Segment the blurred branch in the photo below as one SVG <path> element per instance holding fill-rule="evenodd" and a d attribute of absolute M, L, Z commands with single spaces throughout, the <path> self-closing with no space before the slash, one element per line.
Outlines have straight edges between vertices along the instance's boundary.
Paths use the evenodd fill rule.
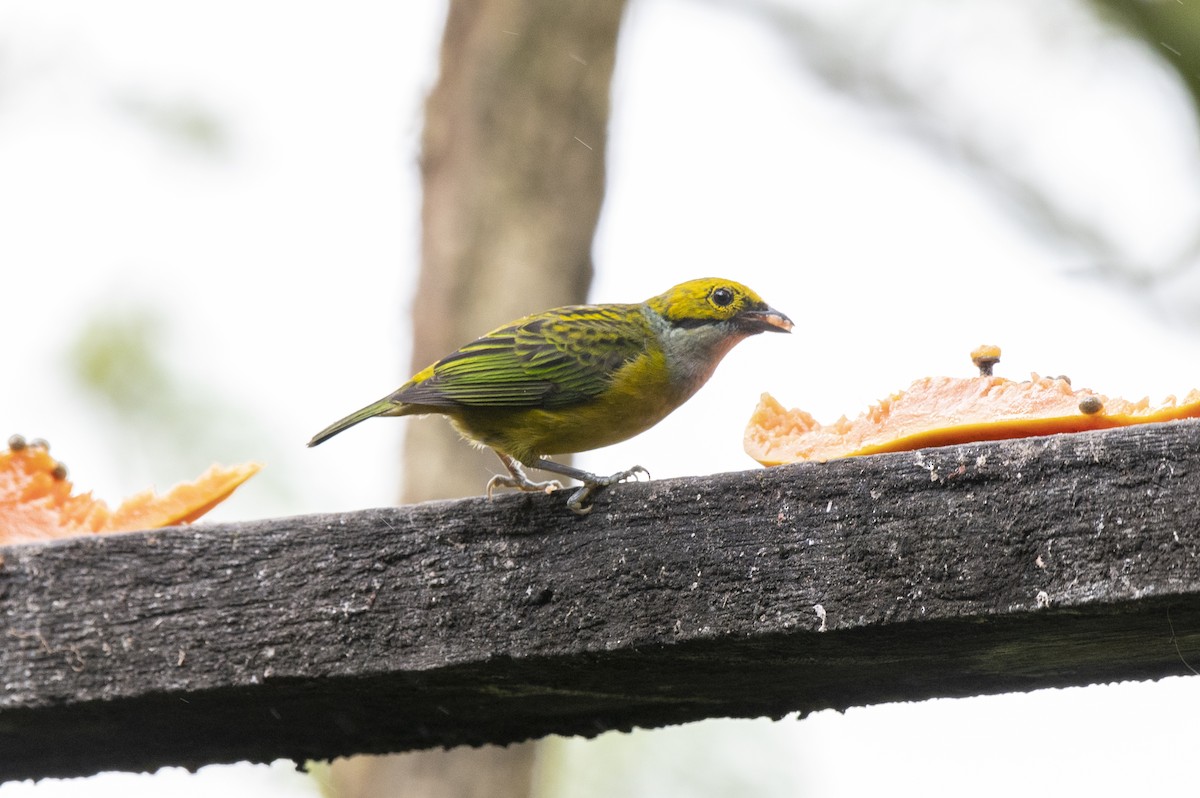
<path fill-rule="evenodd" d="M 1089 0 L 1102 17 L 1114 22 L 1129 34 L 1145 41 L 1146 45 L 1176 72 L 1192 98 L 1193 109 L 1200 119 L 1200 5 L 1172 0 Z"/>
<path fill-rule="evenodd" d="M 1139 291 L 1149 290 L 1193 267 L 1200 259 L 1200 234 L 1179 249 L 1173 257 L 1151 263 L 1138 262 L 1106 229 L 1104 224 L 1064 204 L 1049 193 L 1041 176 L 1019 168 L 988 135 L 989 125 L 968 125 L 951 119 L 935 104 L 940 95 L 933 87 L 898 73 L 886 57 L 891 28 L 879 29 L 889 24 L 886 14 L 900 15 L 903 9 L 889 9 L 871 20 L 871 25 L 839 25 L 834 16 L 771 0 L 712 0 L 754 14 L 783 39 L 804 70 L 838 94 L 854 98 L 870 110 L 886 114 L 888 121 L 939 156 L 958 163 L 1030 230 L 1069 251 L 1075 251 L 1086 266 L 1082 272 L 1117 282 Z M 1183 42 L 1200 42 L 1200 12 L 1170 3 L 1150 3 L 1139 0 L 1096 0 L 1100 5 L 1136 7 L 1148 31 L 1162 43 L 1158 49 L 1166 57 L 1179 50 L 1200 61 L 1200 49 Z M 1200 84 L 1200 62 L 1185 77 L 1182 58 L 1173 63 L 1195 96 Z M 1172 27 L 1182 14 L 1189 27 Z M 1171 6 L 1170 14 L 1161 11 Z"/>

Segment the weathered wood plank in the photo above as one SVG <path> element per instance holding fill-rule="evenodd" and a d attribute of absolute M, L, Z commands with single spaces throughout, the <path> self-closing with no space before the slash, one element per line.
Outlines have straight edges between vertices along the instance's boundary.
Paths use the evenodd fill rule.
<path fill-rule="evenodd" d="M 300 759 L 458 744 L 503 743 L 554 733 L 593 735 L 610 728 L 650 727 L 710 717 L 770 715 L 937 696 L 957 696 L 1183 674 L 1200 656 L 1200 422 L 1181 422 L 1118 431 L 969 445 L 836 462 L 619 486 L 599 496 L 594 513 L 581 519 L 565 510 L 563 496 L 516 496 L 166 530 L 0 549 L 0 779 L 287 757 Z"/>

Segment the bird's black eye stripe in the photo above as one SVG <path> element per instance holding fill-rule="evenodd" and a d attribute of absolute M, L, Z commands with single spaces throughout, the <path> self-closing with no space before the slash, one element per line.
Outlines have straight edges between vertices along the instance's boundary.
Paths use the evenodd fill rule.
<path fill-rule="evenodd" d="M 733 302 L 734 296 L 733 292 L 729 288 L 721 287 L 714 290 L 711 294 L 712 301 L 719 307 L 727 307 Z"/>

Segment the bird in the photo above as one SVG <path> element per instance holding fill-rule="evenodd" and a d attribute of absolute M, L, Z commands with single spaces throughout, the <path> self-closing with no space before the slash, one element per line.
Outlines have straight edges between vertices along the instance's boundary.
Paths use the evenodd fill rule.
<path fill-rule="evenodd" d="M 726 354 L 743 339 L 764 332 L 790 332 L 794 323 L 744 284 L 723 278 L 702 278 L 683 282 L 641 303 L 572 305 L 530 315 L 496 328 L 416 373 L 399 389 L 324 428 L 307 443 L 310 448 L 367 419 L 378 416 L 445 415 L 464 440 L 494 450 L 509 473 L 492 477 L 485 488 L 489 500 L 497 487 L 549 492 L 563 487 L 557 480 L 534 481 L 525 474 L 526 467 L 581 481 L 567 501 L 570 511 L 587 515 L 595 492 L 618 482 L 649 473 L 639 465 L 604 477 L 552 460 L 550 456 L 587 451 L 623 441 L 651 428 L 685 402 L 707 381 Z"/>

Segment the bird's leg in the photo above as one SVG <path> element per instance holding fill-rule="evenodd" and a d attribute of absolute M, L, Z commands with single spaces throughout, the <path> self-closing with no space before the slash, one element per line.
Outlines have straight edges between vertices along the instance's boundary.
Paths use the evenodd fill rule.
<path fill-rule="evenodd" d="M 607 476 L 602 476 L 543 458 L 539 458 L 528 465 L 533 468 L 552 472 L 581 481 L 583 485 L 575 490 L 569 499 L 566 506 L 575 513 L 581 515 L 589 514 L 592 509 L 591 503 L 585 505 L 596 492 L 615 483 L 643 474 L 649 479 L 649 472 L 641 465 Z"/>
<path fill-rule="evenodd" d="M 530 480 L 516 459 L 497 450 L 496 453 L 512 476 L 497 475 L 493 476 L 487 485 L 486 490 L 487 498 L 491 499 L 493 490 L 497 487 L 509 487 L 524 491 L 540 491 L 548 493 L 562 487 L 561 483 L 555 480 L 540 482 Z"/>

